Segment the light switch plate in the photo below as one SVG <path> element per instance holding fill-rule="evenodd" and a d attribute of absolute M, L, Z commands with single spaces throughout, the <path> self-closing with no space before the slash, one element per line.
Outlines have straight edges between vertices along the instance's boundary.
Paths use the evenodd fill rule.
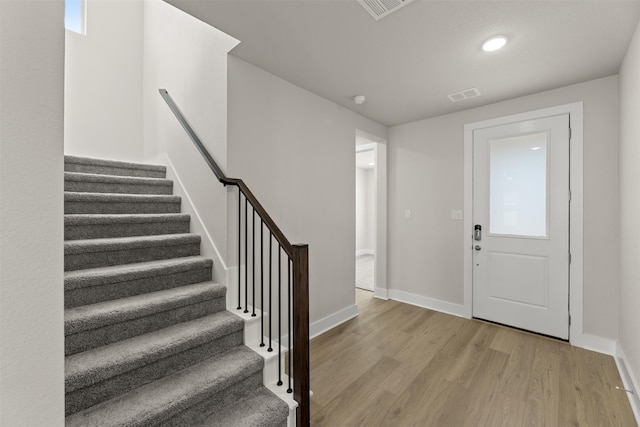
<path fill-rule="evenodd" d="M 451 213 L 451 218 L 452 220 L 456 220 L 458 221 L 463 219 L 463 211 L 461 210 L 452 210 Z"/>
<path fill-rule="evenodd" d="M 407 219 L 411 219 L 412 215 L 411 210 L 408 210 L 408 209 L 404 211 L 404 218 Z"/>

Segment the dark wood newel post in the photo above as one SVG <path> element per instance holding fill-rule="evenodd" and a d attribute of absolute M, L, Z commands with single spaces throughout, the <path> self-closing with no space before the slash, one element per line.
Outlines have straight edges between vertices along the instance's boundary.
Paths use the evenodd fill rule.
<path fill-rule="evenodd" d="M 293 329 L 294 340 L 293 345 L 293 368 L 292 372 L 294 385 L 294 398 L 298 403 L 297 414 L 297 427 L 310 427 L 310 370 L 309 347 L 309 294 L 308 245 L 293 245 L 293 296 L 294 300 Z"/>

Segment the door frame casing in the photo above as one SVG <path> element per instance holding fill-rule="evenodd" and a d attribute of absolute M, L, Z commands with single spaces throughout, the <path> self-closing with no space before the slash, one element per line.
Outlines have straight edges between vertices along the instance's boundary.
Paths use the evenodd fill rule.
<path fill-rule="evenodd" d="M 472 318 L 473 272 L 472 268 L 473 226 L 473 134 L 475 130 L 528 120 L 532 120 L 564 114 L 569 114 L 569 118 L 571 131 L 569 167 L 570 171 L 570 190 L 571 194 L 569 226 L 569 250 L 571 254 L 571 262 L 569 266 L 569 313 L 570 317 L 569 340 L 573 345 L 582 346 L 584 338 L 583 329 L 583 102 L 578 102 L 465 124 L 464 129 L 464 279 L 464 300 L 463 309 L 465 318 Z"/>

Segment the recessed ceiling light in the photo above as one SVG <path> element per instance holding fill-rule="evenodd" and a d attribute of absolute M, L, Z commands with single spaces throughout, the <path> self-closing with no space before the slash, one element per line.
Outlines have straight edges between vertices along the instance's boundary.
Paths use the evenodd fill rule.
<path fill-rule="evenodd" d="M 507 42 L 507 38 L 504 36 L 494 36 L 487 40 L 483 43 L 482 48 L 483 50 L 488 52 L 497 50 L 503 47 Z"/>
<path fill-rule="evenodd" d="M 535 146 L 537 147 L 533 147 L 530 149 L 535 151 L 537 150 L 539 150 L 542 148 L 539 146 Z"/>
<path fill-rule="evenodd" d="M 367 164 L 370 166 L 375 166 L 375 163 L 373 162 L 371 162 Z"/>

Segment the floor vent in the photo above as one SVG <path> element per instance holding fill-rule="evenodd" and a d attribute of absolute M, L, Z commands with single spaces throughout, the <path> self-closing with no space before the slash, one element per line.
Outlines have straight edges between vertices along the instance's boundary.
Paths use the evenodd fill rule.
<path fill-rule="evenodd" d="M 449 94 L 446 96 L 453 102 L 457 102 L 465 100 L 476 97 L 481 95 L 480 91 L 476 88 L 466 89 L 461 91 Z"/>
<path fill-rule="evenodd" d="M 414 0 L 357 0 L 360 5 L 377 21 L 387 16 L 405 6 Z"/>

